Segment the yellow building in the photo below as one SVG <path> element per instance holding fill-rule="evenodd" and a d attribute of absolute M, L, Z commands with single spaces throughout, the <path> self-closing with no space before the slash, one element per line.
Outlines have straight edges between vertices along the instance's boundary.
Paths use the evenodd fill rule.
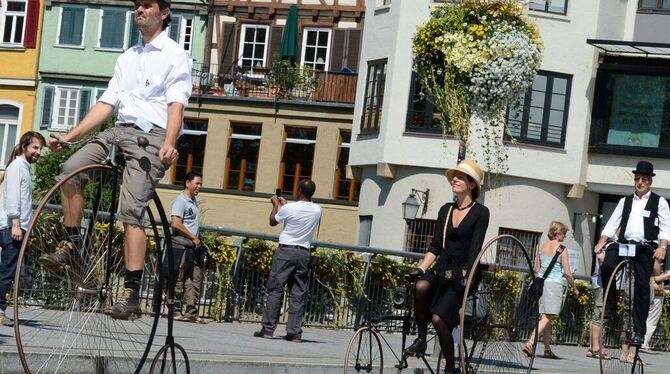
<path fill-rule="evenodd" d="M 32 122 L 34 116 L 36 90 L 37 84 L 37 67 L 39 55 L 39 43 L 44 6 L 44 2 L 39 0 L 0 0 L 0 148 L 0 169 L 4 170 L 8 157 L 21 134 L 34 128 Z"/>

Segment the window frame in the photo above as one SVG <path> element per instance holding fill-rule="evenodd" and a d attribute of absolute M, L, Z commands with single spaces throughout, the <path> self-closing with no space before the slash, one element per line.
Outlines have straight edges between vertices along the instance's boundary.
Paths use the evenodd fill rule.
<path fill-rule="evenodd" d="M 8 100 L 0 100 L 0 105 L 5 105 L 13 107 L 18 109 L 18 114 L 15 125 L 16 127 L 15 138 L 12 142 L 8 142 L 8 131 L 9 126 L 13 126 L 15 124 L 9 123 L 12 121 L 4 122 L 0 123 L 0 125 L 4 125 L 5 129 L 3 133 L 3 137 L 0 141 L 0 170 L 5 170 L 7 165 L 6 163 L 5 156 L 7 150 L 5 147 L 9 146 L 11 150 L 17 144 L 21 134 L 20 130 L 22 121 L 23 111 L 23 107 L 22 103 L 14 101 Z"/>
<path fill-rule="evenodd" d="M 643 58 L 610 56 L 605 58 L 604 62 L 600 64 L 596 73 L 592 107 L 589 146 L 589 153 L 625 155 L 633 154 L 643 157 L 657 157 L 666 158 L 670 157 L 670 147 L 664 148 L 657 148 L 612 144 L 607 144 L 607 132 L 610 126 L 610 114 L 611 108 L 606 106 L 607 94 L 607 74 L 622 74 L 652 76 L 662 76 L 670 79 L 670 70 L 665 61 L 653 61 Z"/>
<path fill-rule="evenodd" d="M 569 4 L 569 0 L 565 0 L 565 3 L 563 7 L 563 11 L 561 12 L 553 11 L 549 10 L 549 4 L 550 4 L 552 0 L 543 0 L 545 1 L 545 5 L 544 10 L 540 9 L 532 8 L 531 6 L 532 2 L 529 1 L 528 6 L 530 11 L 534 11 L 544 13 L 562 15 L 567 15 L 567 12 Z"/>
<path fill-rule="evenodd" d="M 539 70 L 536 76 L 543 76 L 547 78 L 547 84 L 545 87 L 545 94 L 544 103 L 542 107 L 543 111 L 540 140 L 528 139 L 522 134 L 527 133 L 530 114 L 530 105 L 532 100 L 533 86 L 529 87 L 527 91 L 523 93 L 523 102 L 521 106 L 522 114 L 519 120 L 521 128 L 519 137 L 507 133 L 503 136 L 506 141 L 510 141 L 514 138 L 516 142 L 523 144 L 531 144 L 557 148 L 565 148 L 565 143 L 570 105 L 572 82 L 573 75 L 553 71 Z M 563 110 L 563 118 L 561 130 L 561 138 L 560 143 L 547 142 L 547 135 L 549 127 L 549 120 L 552 108 L 553 84 L 555 78 L 559 78 L 566 79 L 566 89 L 565 100 Z M 510 128 L 509 122 L 511 109 L 508 104 L 505 115 L 506 128 Z"/>
<path fill-rule="evenodd" d="M 265 32 L 264 48 L 261 68 L 265 68 L 267 61 L 267 56 L 269 49 L 270 25 L 260 24 L 249 24 L 245 23 L 240 26 L 240 36 L 238 46 L 238 51 L 237 66 L 243 67 L 244 54 L 244 50 L 246 30 L 249 28 L 260 29 L 265 29 L 266 33 Z M 249 69 L 260 68 L 254 64 L 254 60 L 259 60 L 253 57 L 251 57 L 252 63 Z M 252 42 L 254 45 L 259 44 L 254 41 Z"/>
<path fill-rule="evenodd" d="M 410 89 L 408 97 L 408 105 L 404 131 L 407 133 L 417 133 L 421 134 L 442 136 L 443 134 L 452 135 L 448 130 L 444 128 L 444 124 L 437 120 L 437 128 L 432 128 L 434 117 L 435 113 L 440 113 L 430 99 L 428 94 L 423 87 L 417 72 L 412 69 L 410 80 Z M 415 117 L 415 113 L 419 113 L 414 110 L 414 103 L 417 97 L 417 91 L 419 91 L 419 95 L 424 96 L 425 104 L 425 109 L 420 113 L 423 113 L 422 117 L 421 127 L 414 126 L 412 121 Z"/>
<path fill-rule="evenodd" d="M 126 9 L 122 9 L 115 7 L 100 7 L 100 13 L 98 27 L 98 31 L 96 49 L 104 51 L 123 51 L 129 43 L 129 29 L 128 25 L 129 21 L 128 12 Z M 123 40 L 120 47 L 102 47 L 101 44 L 103 29 L 103 19 L 105 11 L 112 11 L 120 13 L 125 13 L 123 31 Z"/>
<path fill-rule="evenodd" d="M 226 161 L 224 171 L 223 189 L 227 189 L 246 192 L 255 192 L 258 173 L 258 168 L 256 170 L 254 178 L 253 189 L 250 191 L 244 190 L 244 178 L 246 174 L 246 167 L 244 170 L 240 169 L 238 182 L 236 188 L 229 187 L 231 166 L 230 164 L 232 144 L 234 140 L 240 140 L 253 142 L 254 141 L 258 141 L 259 152 L 256 156 L 255 164 L 258 166 L 258 160 L 260 156 L 260 150 L 263 128 L 262 124 L 250 123 L 231 123 L 230 128 L 230 134 L 228 138 L 228 150 L 226 156 Z M 255 128 L 259 130 L 260 135 L 234 133 L 234 127 L 240 127 Z M 249 158 L 244 158 L 244 165 L 248 163 Z M 245 144 L 245 147 L 250 146 Z"/>
<path fill-rule="evenodd" d="M 26 25 L 28 9 L 28 0 L 2 0 L 0 8 L 0 46 L 19 47 L 23 47 L 26 34 Z M 8 17 L 13 17 L 12 27 L 10 34 L 10 40 L 14 40 L 17 31 L 16 22 L 18 18 L 22 17 L 22 26 L 20 40 L 19 42 L 9 41 L 11 42 L 4 42 L 5 36 L 5 27 Z M 24 8 L 23 12 L 13 11 L 8 10 L 8 2 L 24 3 Z"/>
<path fill-rule="evenodd" d="M 404 245 L 404 251 L 414 253 L 426 253 L 432 241 L 438 221 L 434 219 L 417 218 L 412 220 L 406 225 L 406 229 Z M 425 244 L 425 248 L 420 248 L 413 246 L 418 242 L 422 242 Z M 423 228 L 423 230 L 419 229 Z"/>
<path fill-rule="evenodd" d="M 293 184 L 290 191 L 296 197 L 299 180 L 306 178 L 312 178 L 314 170 L 314 162 L 316 151 L 316 140 L 318 136 L 318 131 L 317 127 L 295 126 L 286 125 L 284 128 L 280 166 L 278 185 L 286 192 L 290 192 L 284 185 L 285 171 L 285 158 L 287 154 L 286 145 L 288 144 L 311 145 L 314 147 L 311 158 L 311 166 L 309 175 L 304 175 L 302 172 L 302 168 L 300 168 L 299 172 L 293 175 Z M 299 129 L 312 130 L 314 133 L 314 140 L 310 139 L 290 138 L 288 135 L 290 129 Z"/>
<path fill-rule="evenodd" d="M 329 69 L 331 49 L 332 43 L 333 33 L 331 28 L 319 27 L 303 27 L 303 35 L 301 49 L 301 58 L 300 67 L 304 69 L 306 64 L 316 71 L 328 71 Z M 316 51 L 324 47 L 318 45 L 319 34 L 323 32 L 327 32 L 328 36 L 328 41 L 326 47 L 326 57 L 324 63 L 323 61 L 324 69 L 322 70 L 318 69 L 313 65 L 322 64 L 315 61 L 306 61 L 308 34 L 311 32 L 317 32 L 317 44 L 311 47 L 315 49 L 314 57 L 315 55 L 315 59 L 317 55 Z"/>
<path fill-rule="evenodd" d="M 668 7 L 663 7 L 663 4 L 664 0 L 656 0 L 656 6 L 650 7 L 644 7 L 642 6 L 643 2 L 643 0 L 638 0 L 637 12 L 642 13 L 670 13 L 670 3 Z"/>
<path fill-rule="evenodd" d="M 354 178 L 346 178 L 346 166 L 350 157 L 351 143 L 351 131 L 349 130 L 340 129 L 338 136 L 339 138 L 339 144 L 337 150 L 336 165 L 332 198 L 336 200 L 341 201 L 355 202 L 359 200 L 360 196 L 360 182 Z M 339 186 L 341 181 L 346 181 L 348 192 L 346 198 L 340 198 L 339 194 L 340 190 Z M 346 162 L 343 164 L 344 168 L 340 168 L 340 159 L 342 156 L 342 150 L 347 149 L 348 153 Z M 348 133 L 349 137 L 349 141 L 345 143 L 345 138 L 343 135 Z"/>
<path fill-rule="evenodd" d="M 81 93 L 83 88 L 82 86 L 60 85 L 53 85 L 54 89 L 54 93 L 51 117 L 51 126 L 49 130 L 60 131 L 68 131 L 73 128 L 76 127 L 79 121 L 80 105 Z M 58 122 L 58 114 L 60 107 L 59 103 L 61 98 L 61 94 L 62 90 L 76 90 L 76 97 L 75 101 L 76 105 L 74 108 L 75 114 L 74 125 L 70 126 L 65 125 L 61 127 Z M 66 112 L 71 108 L 66 107 Z M 71 101 L 71 98 L 67 99 Z"/>
<path fill-rule="evenodd" d="M 72 48 L 79 49 L 83 49 L 85 45 L 86 31 L 86 26 L 88 15 L 88 8 L 82 5 L 66 4 L 68 5 L 62 4 L 59 10 L 58 26 L 58 33 L 56 38 L 55 47 Z M 62 44 L 61 41 L 62 29 L 63 13 L 66 8 L 78 8 L 84 10 L 84 14 L 82 24 L 81 39 L 80 44 Z"/>
<path fill-rule="evenodd" d="M 201 172 L 203 171 L 205 163 L 204 163 L 206 147 L 206 138 L 208 131 L 209 121 L 205 119 L 185 117 L 183 122 L 185 123 L 182 127 L 181 135 L 186 135 L 186 137 L 180 137 L 180 140 L 185 140 L 189 137 L 204 137 L 204 144 L 201 150 L 202 154 L 202 164 L 195 168 L 193 166 L 192 159 L 190 163 L 187 161 L 183 175 L 185 176 L 189 171 L 195 170 Z M 170 176 L 170 180 L 172 184 L 182 186 L 183 184 L 183 180 L 177 180 L 179 170 L 179 158 L 175 163 Z M 195 122 L 204 123 L 208 129 L 205 130 L 195 130 L 187 128 L 187 122 Z M 180 156 L 186 154 L 188 156 L 195 153 L 190 152 L 194 147 L 191 145 L 188 153 L 180 152 Z M 179 147 L 180 142 L 178 141 L 177 147 Z M 198 150 L 197 146 L 195 149 Z"/>
<path fill-rule="evenodd" d="M 542 238 L 542 232 L 518 229 L 509 227 L 499 227 L 498 231 L 498 235 L 511 235 L 515 237 L 525 245 L 528 244 L 525 239 L 527 239 L 526 236 L 533 241 L 529 244 L 533 245 L 531 248 L 525 247 L 532 264 L 534 264 L 535 258 L 539 252 L 539 248 Z M 501 250 L 500 246 L 505 244 L 505 240 L 512 241 L 509 239 L 503 239 L 496 244 L 496 254 L 495 263 L 511 266 L 517 266 L 526 267 L 527 265 L 523 256 L 519 257 L 520 249 L 516 248 L 517 244 L 514 240 L 511 250 L 511 260 L 518 259 L 522 262 L 521 265 L 512 261 L 509 263 L 504 263 L 501 258 L 501 254 L 506 251 L 505 249 Z"/>
<path fill-rule="evenodd" d="M 378 134 L 381 127 L 382 118 L 382 113 L 384 105 L 384 99 L 385 83 L 388 66 L 388 58 L 372 60 L 367 62 L 366 78 L 361 117 L 360 130 L 360 134 Z M 378 70 L 381 70 L 381 78 L 378 82 L 376 78 Z M 376 113 L 374 124 L 372 122 L 373 115 L 370 113 Z M 374 93 L 370 94 L 370 87 L 372 82 L 372 92 Z M 369 76 L 376 75 L 371 80 Z M 377 102 L 374 105 L 372 99 Z"/>

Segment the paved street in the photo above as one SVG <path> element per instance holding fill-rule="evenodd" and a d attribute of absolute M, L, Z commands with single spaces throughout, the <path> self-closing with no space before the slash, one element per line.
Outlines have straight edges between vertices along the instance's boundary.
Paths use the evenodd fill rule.
<path fill-rule="evenodd" d="M 272 339 L 253 338 L 252 333 L 259 328 L 259 324 L 243 323 L 210 323 L 206 325 L 182 323 L 175 323 L 176 341 L 187 349 L 192 365 L 191 373 L 341 373 L 344 355 L 348 341 L 352 334 L 350 330 L 330 330 L 311 328 L 305 328 L 303 344 L 291 343 L 278 338 Z M 535 359 L 535 373 L 598 373 L 598 361 L 584 357 L 585 348 L 568 346 L 555 346 L 554 351 L 562 360 Z M 8 326 L 0 326 L 0 374 L 21 373 L 13 337 L 13 329 Z M 645 373 L 665 373 L 670 365 L 670 353 L 642 355 L 646 363 Z M 93 372 L 91 364 L 83 361 L 72 365 L 68 373 L 80 372 L 85 373 Z M 400 343 L 400 335 L 389 334 L 384 337 L 390 342 L 394 349 L 398 350 Z M 384 353 L 385 365 L 391 371 L 393 365 L 391 353 L 387 348 Z M 410 360 L 411 368 L 421 368 L 421 362 L 417 360 Z M 427 369 L 423 371 L 406 370 L 407 373 L 428 373 Z M 159 327 L 159 331 L 165 331 L 164 319 Z M 282 325 L 277 336 L 283 335 Z"/>

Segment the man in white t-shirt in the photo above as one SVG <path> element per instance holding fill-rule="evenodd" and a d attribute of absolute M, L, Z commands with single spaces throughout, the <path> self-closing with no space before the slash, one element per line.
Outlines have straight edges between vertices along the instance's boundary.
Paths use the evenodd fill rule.
<path fill-rule="evenodd" d="M 315 188 L 314 182 L 310 180 L 303 180 L 299 183 L 297 201 L 288 205 L 284 198 L 276 196 L 270 197 L 273 206 L 269 219 L 270 226 L 275 226 L 283 222 L 284 228 L 279 237 L 279 246 L 274 255 L 272 267 L 267 284 L 268 296 L 265 310 L 263 314 L 261 330 L 254 333 L 255 337 L 271 338 L 276 328 L 284 296 L 284 286 L 289 283 L 289 308 L 287 326 L 287 334 L 283 338 L 288 341 L 300 343 L 302 336 L 302 325 L 304 313 L 305 297 L 309 283 L 309 267 L 311 243 L 321 217 L 321 207 L 311 201 Z"/>

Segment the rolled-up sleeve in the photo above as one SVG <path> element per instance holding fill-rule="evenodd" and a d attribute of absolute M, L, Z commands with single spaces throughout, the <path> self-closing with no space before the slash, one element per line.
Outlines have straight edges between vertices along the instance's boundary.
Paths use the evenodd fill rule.
<path fill-rule="evenodd" d="M 15 165 L 11 165 L 5 170 L 4 185 L 4 203 L 5 211 L 8 219 L 20 218 L 21 211 L 20 213 L 21 204 L 21 170 Z"/>
<path fill-rule="evenodd" d="M 176 102 L 177 103 L 181 103 L 186 109 L 192 90 L 192 79 L 191 75 L 192 69 L 192 60 L 186 53 L 182 53 L 174 64 L 167 77 L 165 85 L 166 89 L 166 101 L 168 104 Z"/>
<path fill-rule="evenodd" d="M 661 197 L 659 201 L 658 211 L 659 229 L 659 234 L 658 239 L 670 241 L 670 209 L 667 201 L 665 198 Z"/>
<path fill-rule="evenodd" d="M 102 102 L 111 105 L 115 108 L 118 106 L 119 99 L 120 85 L 119 78 L 120 80 L 120 71 L 119 62 L 118 59 L 115 65 L 114 74 L 110 80 L 107 88 L 98 100 L 98 102 Z"/>

